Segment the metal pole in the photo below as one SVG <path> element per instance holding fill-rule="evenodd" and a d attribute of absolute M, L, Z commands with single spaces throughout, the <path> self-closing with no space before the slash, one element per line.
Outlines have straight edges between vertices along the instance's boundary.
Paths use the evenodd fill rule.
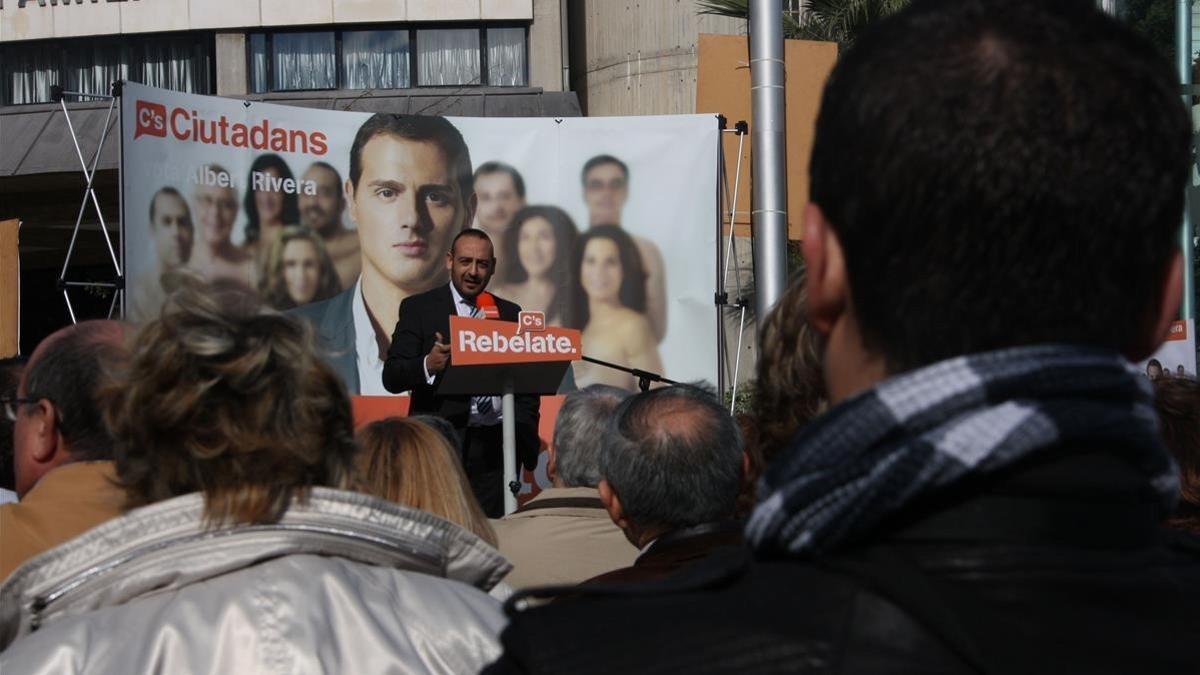
<path fill-rule="evenodd" d="M 764 319 L 782 293 L 786 285 L 787 209 L 786 159 L 785 74 L 782 13 L 779 0 L 751 0 L 749 10 L 752 93 L 752 172 L 753 184 L 752 225 L 756 288 L 756 315 Z"/>
<path fill-rule="evenodd" d="M 1177 64 L 1181 83 L 1186 92 L 1182 97 L 1187 110 L 1192 111 L 1192 97 L 1190 87 L 1192 83 L 1191 68 L 1191 43 L 1192 39 L 1191 12 L 1191 0 L 1178 0 L 1176 7 L 1176 40 Z M 1183 256 L 1183 300 L 1181 306 L 1181 319 L 1195 319 L 1195 290 L 1193 236 L 1193 224 L 1190 217 L 1191 186 L 1188 187 L 1186 196 L 1180 238 L 1181 251 Z"/>
<path fill-rule="evenodd" d="M 510 481 L 520 481 L 516 459 L 516 442 L 515 399 L 513 385 L 511 381 L 506 381 L 501 403 L 503 450 L 503 478 L 504 509 L 505 515 L 514 512 L 517 507 L 516 495 L 510 488 Z"/>

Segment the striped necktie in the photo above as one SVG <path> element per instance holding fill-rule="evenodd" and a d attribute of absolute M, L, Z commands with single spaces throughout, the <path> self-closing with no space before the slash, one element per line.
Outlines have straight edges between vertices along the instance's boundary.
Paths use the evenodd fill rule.
<path fill-rule="evenodd" d="M 477 396 L 472 398 L 475 404 L 477 412 L 481 415 L 489 415 L 493 412 L 494 408 L 491 396 Z M 478 306 L 473 300 L 464 299 L 464 302 L 470 306 L 472 310 L 472 318 L 481 319 L 487 318 L 482 307 Z"/>

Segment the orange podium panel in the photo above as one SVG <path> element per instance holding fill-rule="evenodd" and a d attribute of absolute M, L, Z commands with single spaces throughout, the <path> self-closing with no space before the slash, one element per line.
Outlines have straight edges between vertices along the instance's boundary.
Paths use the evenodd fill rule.
<path fill-rule="evenodd" d="M 450 366 L 442 377 L 438 390 L 442 394 L 494 395 L 503 394 L 508 384 L 512 392 L 520 394 L 556 394 L 571 361 L 581 358 L 581 334 L 579 330 L 547 326 L 541 312 L 522 312 L 517 322 L 451 316 L 449 326 Z"/>

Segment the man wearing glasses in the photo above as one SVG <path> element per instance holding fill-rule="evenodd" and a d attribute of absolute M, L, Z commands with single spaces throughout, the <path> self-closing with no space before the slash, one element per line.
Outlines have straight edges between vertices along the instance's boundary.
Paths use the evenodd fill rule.
<path fill-rule="evenodd" d="M 113 482 L 113 442 L 102 419 L 96 396 L 104 367 L 125 358 L 124 325 L 114 321 L 89 321 L 54 332 L 35 349 L 21 377 L 15 397 L 3 398 L 4 413 L 13 425 L 15 486 L 20 502 L 0 505 L 0 582 L 25 561 L 121 513 L 122 495 Z"/>

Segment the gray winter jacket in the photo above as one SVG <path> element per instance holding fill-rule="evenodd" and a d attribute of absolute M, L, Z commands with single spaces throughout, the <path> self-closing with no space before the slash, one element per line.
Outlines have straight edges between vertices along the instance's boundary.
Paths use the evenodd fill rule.
<path fill-rule="evenodd" d="M 0 589 L 0 672 L 6 673 L 473 673 L 498 656 L 497 635 L 505 623 L 499 604 L 486 593 L 511 567 L 498 552 L 465 530 L 436 516 L 356 493 L 317 488 L 305 503 L 294 503 L 279 524 L 207 529 L 202 525 L 202 498 L 193 494 L 135 510 L 35 558 L 17 570 Z"/>

